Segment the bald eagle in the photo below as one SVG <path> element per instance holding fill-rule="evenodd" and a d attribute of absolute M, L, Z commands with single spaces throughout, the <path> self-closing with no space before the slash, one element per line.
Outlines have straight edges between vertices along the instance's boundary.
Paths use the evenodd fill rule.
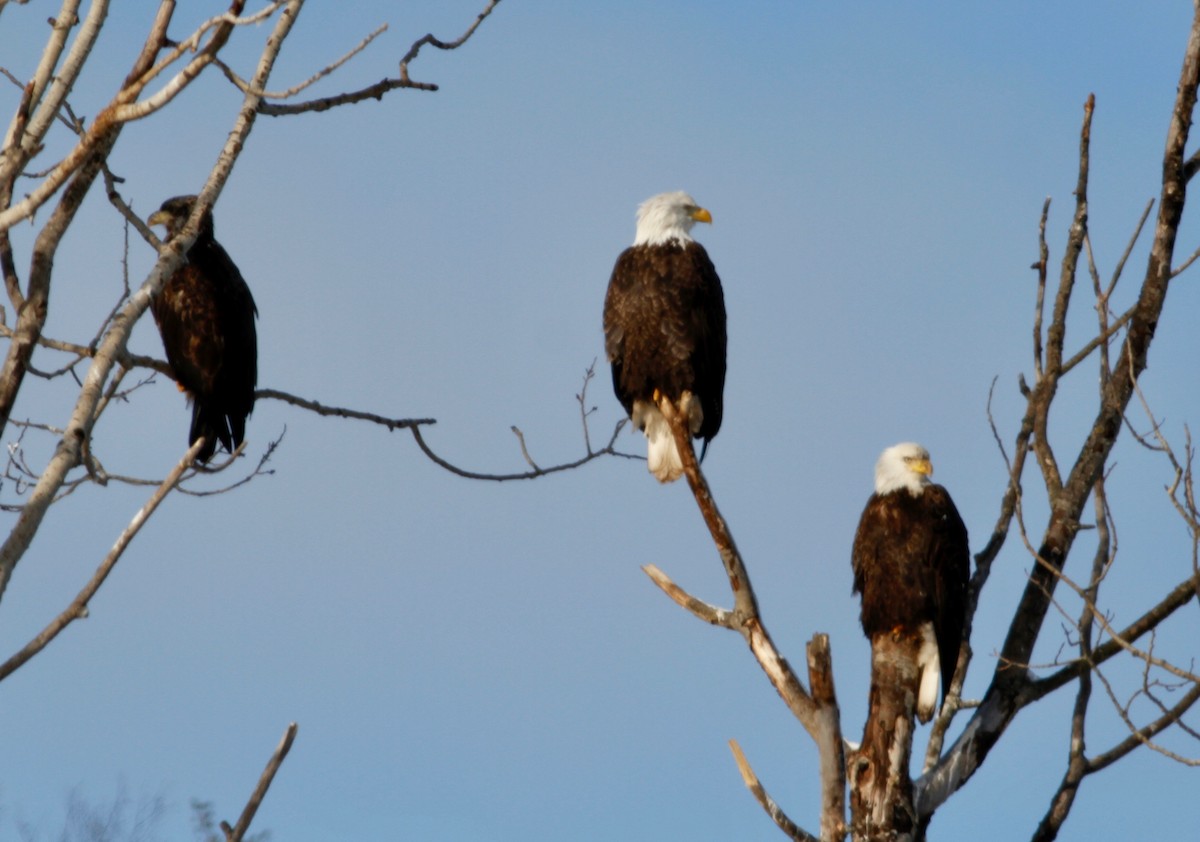
<path fill-rule="evenodd" d="M 929 480 L 933 470 L 928 452 L 918 444 L 902 443 L 884 450 L 875 468 L 875 489 L 862 514 L 853 545 L 854 592 L 861 594 L 861 624 L 874 652 L 881 639 L 902 636 L 917 643 L 917 664 L 916 713 L 921 722 L 928 722 L 937 707 L 939 673 L 944 698 L 954 674 L 965 623 L 966 595 L 970 564 L 967 530 L 947 490 Z"/>
<path fill-rule="evenodd" d="M 682 462 L 672 435 L 657 402 L 667 398 L 687 420 L 693 437 L 703 439 L 702 456 L 721 426 L 726 365 L 726 315 L 720 279 L 704 248 L 689 233 L 696 222 L 712 223 L 712 215 L 685 192 L 671 192 L 653 196 L 638 207 L 635 242 L 618 257 L 611 276 L 604 305 L 605 352 L 611 364 L 614 392 L 633 422 L 648 438 L 648 469 L 661 482 L 672 482 L 682 475 Z"/>
<path fill-rule="evenodd" d="M 215 238 L 211 211 L 204 213 L 195 242 L 188 251 L 185 264 L 169 278 L 150 303 L 172 373 L 193 404 L 188 444 L 203 436 L 205 443 L 196 458 L 206 463 L 214 454 L 219 442 L 230 453 L 244 440 L 246 418 L 253 410 L 257 377 L 256 307 L 250 291 L 236 265 Z M 151 225 L 165 225 L 168 241 L 180 233 L 195 203 L 195 195 L 170 198 L 147 220 Z"/>

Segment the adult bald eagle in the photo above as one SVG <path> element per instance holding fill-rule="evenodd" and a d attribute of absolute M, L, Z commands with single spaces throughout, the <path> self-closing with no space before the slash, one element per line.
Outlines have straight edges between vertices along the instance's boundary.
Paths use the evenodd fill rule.
<path fill-rule="evenodd" d="M 854 592 L 861 594 L 861 621 L 874 653 L 882 640 L 903 638 L 917 644 L 916 712 L 921 722 L 928 722 L 937 708 L 939 672 L 943 697 L 954 675 L 965 623 L 966 595 L 970 564 L 967 530 L 947 490 L 929 480 L 933 470 L 928 452 L 918 444 L 902 443 L 884 450 L 875 468 L 875 489 L 862 514 L 853 545 Z"/>
<path fill-rule="evenodd" d="M 230 453 L 244 440 L 246 418 L 253 410 L 257 377 L 256 305 L 249 289 L 236 265 L 214 237 L 213 216 L 209 211 L 202 217 L 197 237 L 187 254 L 187 261 L 164 285 L 152 300 L 151 309 L 160 332 L 169 365 L 179 385 L 192 402 L 192 418 L 188 441 L 192 444 L 202 435 L 206 441 L 196 459 L 207 463 L 220 443 Z M 165 225 L 168 241 L 180 233 L 195 203 L 195 195 L 170 198 L 147 221 L 152 225 Z"/>
<path fill-rule="evenodd" d="M 654 195 L 639 206 L 635 242 L 618 257 L 608 287 L 604 309 L 605 352 L 611 364 L 614 392 L 634 423 L 648 438 L 648 468 L 660 482 L 672 482 L 682 475 L 682 462 L 670 430 L 658 406 L 658 399 L 668 399 L 687 418 L 693 437 L 704 439 L 701 457 L 721 426 L 726 365 L 726 315 L 720 279 L 704 248 L 689 233 L 696 222 L 712 222 L 711 214 L 683 191 Z"/>

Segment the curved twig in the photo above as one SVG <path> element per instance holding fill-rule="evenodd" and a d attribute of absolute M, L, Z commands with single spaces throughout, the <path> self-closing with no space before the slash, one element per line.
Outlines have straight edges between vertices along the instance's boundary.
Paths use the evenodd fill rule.
<path fill-rule="evenodd" d="M 604 456 L 612 456 L 630 459 L 641 458 L 615 449 L 615 441 L 627 419 L 622 419 L 617 424 L 607 446 L 599 450 L 591 452 L 575 461 L 519 473 L 501 474 L 491 474 L 472 471 L 461 468 L 440 457 L 425 441 L 420 431 L 420 425 L 415 424 L 408 427 L 418 446 L 427 457 L 440 467 L 458 476 L 469 479 L 500 482 L 515 480 L 529 480 L 577 468 Z"/>
<path fill-rule="evenodd" d="M 730 739 L 729 744 L 743 781 L 759 803 L 781 830 L 790 838 L 799 842 L 819 842 L 819 840 L 795 824 L 769 795 L 757 777 L 736 740 Z"/>

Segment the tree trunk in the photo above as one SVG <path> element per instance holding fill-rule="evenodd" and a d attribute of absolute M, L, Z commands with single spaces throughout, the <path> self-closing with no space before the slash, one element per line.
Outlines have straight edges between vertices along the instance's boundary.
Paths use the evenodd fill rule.
<path fill-rule="evenodd" d="M 872 641 L 872 678 L 869 700 L 869 713 L 864 729 L 862 744 L 850 757 L 848 772 L 851 791 L 851 837 L 856 842 L 895 842 L 915 839 L 917 835 L 912 783 L 909 772 L 919 674 L 917 659 L 920 643 L 919 638 L 897 634 L 884 634 Z"/>

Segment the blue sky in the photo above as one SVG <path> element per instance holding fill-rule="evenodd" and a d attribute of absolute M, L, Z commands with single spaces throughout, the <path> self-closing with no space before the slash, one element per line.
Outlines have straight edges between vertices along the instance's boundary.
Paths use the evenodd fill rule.
<path fill-rule="evenodd" d="M 403 92 L 328 114 L 260 120 L 216 208 L 217 235 L 240 266 L 259 303 L 260 385 L 389 416 L 438 418 L 426 438 L 446 458 L 476 471 L 523 471 L 514 424 L 540 464 L 574 460 L 583 452 L 576 392 L 602 346 L 600 307 L 614 257 L 632 240 L 635 205 L 653 193 L 685 188 L 714 214 L 699 232 L 724 281 L 731 339 L 725 420 L 704 467 L 750 567 L 768 629 L 794 664 L 815 631 L 831 634 L 844 731 L 856 740 L 865 714 L 868 656 L 850 589 L 849 547 L 880 449 L 906 439 L 926 444 L 978 547 L 994 523 L 1006 475 L 985 416 L 989 386 L 1002 439 L 1011 444 L 1022 411 L 1016 376 L 1030 373 L 1037 220 L 1045 196 L 1053 199 L 1048 235 L 1056 267 L 1071 211 L 1083 101 L 1095 92 L 1090 225 L 1101 274 L 1110 272 L 1147 200 L 1156 197 L 1163 142 L 1191 12 L 1187 2 L 948 4 L 504 2 L 462 51 L 421 54 L 412 76 L 441 84 L 439 93 Z M 168 499 L 79 623 L 2 685 L 0 839 L 24 822 L 54 836 L 70 790 L 101 802 L 117 791 L 167 797 L 164 837 L 187 838 L 187 799 L 203 798 L 234 820 L 288 721 L 300 722 L 298 740 L 254 824 L 279 839 L 780 839 L 742 784 L 725 743 L 735 737 L 772 794 L 802 826 L 817 827 L 816 754 L 735 635 L 700 624 L 663 597 L 638 568 L 651 561 L 701 599 L 729 604 L 720 565 L 684 484 L 660 488 L 637 462 L 610 459 L 533 483 L 471 483 L 432 466 L 404 433 L 319 417 L 261 400 L 249 424 L 252 455 L 287 431 L 268 476 L 223 497 Z M 1019 716 L 978 775 L 935 816 L 932 838 L 1027 839 L 1065 767 L 1071 697 L 1063 692 Z M 57 506 L 12 580 L 0 616 L 0 649 L 14 651 L 69 602 L 145 497 L 145 489 L 86 487 Z M 324 94 L 376 82 L 425 31 L 454 38 L 483 6 L 481 0 L 310 5 L 302 13 L 271 87 L 294 85 L 386 21 L 390 31 L 317 91 Z M 152 120 L 128 126 L 111 164 L 144 216 L 168 196 L 198 190 L 228 131 L 241 97 L 214 73 Z M 1139 614 L 1156 592 L 1142 582 L 1176 583 L 1190 565 L 1186 536 L 1159 489 L 1170 480 L 1162 460 L 1124 442 L 1110 489 L 1122 543 L 1108 598 L 1119 622 Z M 1195 822 L 1177 803 L 1197 774 L 1144 751 L 1087 781 L 1061 839 L 1173 837 Z M 97 190 L 57 258 L 48 335 L 86 341 L 121 290 L 122 224 Z M 110 472 L 160 477 L 182 454 L 188 415 L 174 386 L 160 378 L 97 426 L 95 449 Z M 1195 417 L 1196 281 L 1185 275 L 1173 289 L 1142 386 L 1176 441 Z M 997 564 L 976 624 L 967 696 L 982 694 L 1031 559 L 1013 536 Z M 75 110 L 94 115 L 124 74 L 143 14 L 128 3 L 115 11 Z M 47 6 L 10 6 L 0 20 L 0 65 L 27 77 Z M 1061 458 L 1070 458 L 1093 406 L 1094 373 L 1079 371 L 1051 418 Z M 74 395 L 31 381 L 15 415 L 61 423 Z M 602 363 L 589 391 L 593 440 L 604 440 L 621 414 Z M 1100 751 L 1123 735 L 1100 697 L 1088 746 Z M 1158 641 L 1186 663 L 1197 635 L 1195 616 Z M 229 60 L 247 74 L 265 29 L 237 35 Z M 149 319 L 134 330 L 133 351 L 162 352 Z M 155 255 L 132 241 L 129 273 L 139 284 Z M 1082 344 L 1095 320 L 1082 300 L 1067 345 Z M 1041 525 L 1038 477 L 1026 476 L 1033 534 Z M 1052 660 L 1063 637 L 1050 619 L 1039 657 Z M 1189 254 L 1200 234 L 1189 222 L 1178 250 Z M 1145 264 L 1144 246 L 1129 263 L 1130 285 Z M 28 440 L 34 465 L 51 444 Z M 1113 672 L 1131 693 L 1137 675 Z"/>

